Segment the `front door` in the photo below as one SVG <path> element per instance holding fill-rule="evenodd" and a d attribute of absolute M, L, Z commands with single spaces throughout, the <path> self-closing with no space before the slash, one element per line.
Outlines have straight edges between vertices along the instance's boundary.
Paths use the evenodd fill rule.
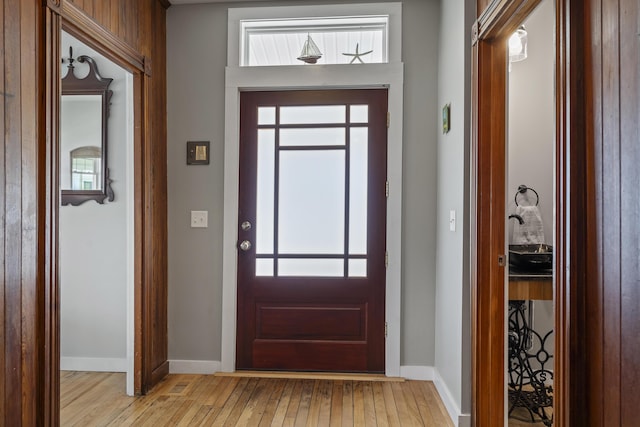
<path fill-rule="evenodd" d="M 238 254 L 237 369 L 384 372 L 385 332 L 385 274 L 387 113 L 387 89 L 263 92 L 243 92 L 241 97 L 240 167 Z"/>

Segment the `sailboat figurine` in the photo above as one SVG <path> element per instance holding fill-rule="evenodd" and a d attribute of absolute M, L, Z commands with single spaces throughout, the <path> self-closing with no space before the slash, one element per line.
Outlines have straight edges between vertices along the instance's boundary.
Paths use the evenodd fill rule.
<path fill-rule="evenodd" d="M 312 39 L 309 33 L 307 39 L 304 44 L 300 55 L 297 59 L 304 62 L 308 64 L 313 64 L 317 63 L 317 60 L 321 58 L 322 54 L 318 47 Z"/>

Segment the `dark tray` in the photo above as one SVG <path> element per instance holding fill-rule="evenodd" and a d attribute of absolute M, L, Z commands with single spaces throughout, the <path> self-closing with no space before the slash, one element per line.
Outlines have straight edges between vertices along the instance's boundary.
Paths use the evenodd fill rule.
<path fill-rule="evenodd" d="M 553 250 L 552 246 L 545 244 L 524 244 L 522 245 L 509 245 L 509 263 L 523 270 L 532 270 L 549 269 L 552 267 L 553 257 Z"/>

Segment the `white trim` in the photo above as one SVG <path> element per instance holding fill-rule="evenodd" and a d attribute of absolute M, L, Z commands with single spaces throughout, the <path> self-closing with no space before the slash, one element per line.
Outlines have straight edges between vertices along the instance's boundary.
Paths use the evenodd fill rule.
<path fill-rule="evenodd" d="M 214 373 L 220 371 L 221 363 L 220 361 L 199 360 L 169 360 L 169 374 L 192 374 L 209 375 Z"/>
<path fill-rule="evenodd" d="M 471 418 L 470 414 L 461 414 L 459 407 L 452 395 L 450 391 L 438 372 L 437 368 L 430 366 L 400 366 L 400 376 L 404 378 L 412 380 L 431 381 L 433 382 L 440 397 L 453 423 L 457 427 L 471 427 Z"/>
<path fill-rule="evenodd" d="M 455 427 L 471 427 L 471 414 L 461 414 L 459 407 L 446 384 L 440 376 L 438 371 L 434 367 L 434 377 L 433 382 L 448 413 L 453 422 Z"/>
<path fill-rule="evenodd" d="M 60 371 L 79 371 L 102 372 L 127 372 L 127 358 L 94 358 L 72 357 L 60 357 Z"/>
<path fill-rule="evenodd" d="M 459 407 L 437 369 L 432 366 L 400 366 L 400 376 L 409 380 L 432 381 L 450 417 L 456 427 L 471 427 L 471 414 L 461 414 Z"/>
<path fill-rule="evenodd" d="M 388 3 L 372 3 L 348 4 L 293 6 L 232 8 L 228 9 L 228 34 L 227 65 L 233 67 L 240 66 L 240 49 L 242 38 L 240 20 L 275 19 L 320 18 L 343 16 L 389 15 L 388 38 L 388 57 L 389 63 L 400 63 L 402 47 L 402 2 L 390 2 Z"/>
<path fill-rule="evenodd" d="M 471 414 L 466 413 L 468 414 L 459 414 L 458 419 L 457 424 L 456 424 L 454 419 L 454 424 L 458 427 L 471 427 Z"/>
<path fill-rule="evenodd" d="M 435 377 L 435 368 L 431 366 L 415 366 L 408 365 L 400 367 L 400 377 L 407 379 L 413 380 L 428 381 L 433 381 Z"/>
<path fill-rule="evenodd" d="M 389 263 L 386 279 L 386 305 L 385 309 L 388 335 L 386 341 L 385 358 L 386 362 L 385 373 L 389 376 L 400 376 L 401 266 L 402 174 L 402 155 L 403 97 L 404 67 L 402 63 L 388 64 L 344 65 L 327 65 L 307 67 L 301 72 L 300 67 L 292 66 L 266 67 L 226 67 L 225 105 L 225 149 L 223 265 L 222 338 L 221 370 L 232 373 L 235 369 L 236 327 L 236 293 L 238 208 L 239 132 L 239 94 L 241 90 L 257 90 L 261 89 L 280 90 L 298 88 L 355 88 L 388 87 L 388 98 L 391 120 L 388 132 L 388 178 L 390 185 L 390 193 L 387 206 L 387 250 L 389 254 Z"/>
<path fill-rule="evenodd" d="M 126 267 L 126 357 L 126 395 L 135 396 L 134 382 L 135 362 L 134 354 L 135 348 L 135 233 L 135 204 L 134 147 L 135 143 L 134 130 L 134 108 L 133 103 L 134 83 L 133 74 L 127 73 L 125 78 L 126 110 L 126 158 L 125 162 L 126 186 Z"/>

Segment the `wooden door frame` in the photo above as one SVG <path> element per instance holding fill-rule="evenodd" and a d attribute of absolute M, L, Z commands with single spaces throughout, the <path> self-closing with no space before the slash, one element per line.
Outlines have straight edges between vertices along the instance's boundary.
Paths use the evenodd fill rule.
<path fill-rule="evenodd" d="M 505 252 L 506 113 L 507 75 L 507 38 L 542 0 L 493 0 L 474 24 L 472 47 L 472 130 L 471 153 L 472 162 L 471 205 L 472 385 L 472 415 L 474 426 L 481 427 L 502 425 L 505 414 L 505 316 L 506 298 L 504 282 L 506 271 L 497 258 Z M 584 308 L 579 285 L 586 271 L 586 251 L 584 242 L 587 226 L 586 212 L 589 189 L 583 184 L 587 175 L 587 154 L 583 143 L 585 108 L 581 89 L 586 77 L 581 66 L 585 52 L 580 35 L 584 6 L 581 0 L 556 0 L 556 173 L 555 309 L 554 426 L 568 426 L 582 419 L 579 409 L 584 401 L 584 362 L 570 357 L 584 350 L 579 339 L 584 322 Z"/>
<path fill-rule="evenodd" d="M 145 393 L 151 385 L 168 372 L 167 362 L 154 371 L 150 359 L 152 347 L 150 330 L 154 326 L 149 304 L 143 303 L 149 299 L 149 260 L 153 259 L 151 252 L 150 221 L 144 220 L 151 214 L 149 190 L 152 180 L 151 163 L 148 158 L 150 151 L 149 92 L 151 69 L 148 59 L 99 25 L 70 1 L 48 0 L 44 9 L 44 32 L 45 56 L 44 61 L 46 140 L 41 153 L 44 188 L 45 209 L 43 243 L 45 247 L 43 309 L 42 325 L 45 345 L 43 386 L 44 392 L 44 425 L 58 425 L 60 409 L 60 324 L 58 250 L 58 211 L 60 203 L 58 170 L 59 146 L 59 101 L 61 92 L 60 69 L 60 37 L 63 29 L 129 72 L 133 74 L 134 142 L 134 258 L 134 393 L 139 394 Z"/>

